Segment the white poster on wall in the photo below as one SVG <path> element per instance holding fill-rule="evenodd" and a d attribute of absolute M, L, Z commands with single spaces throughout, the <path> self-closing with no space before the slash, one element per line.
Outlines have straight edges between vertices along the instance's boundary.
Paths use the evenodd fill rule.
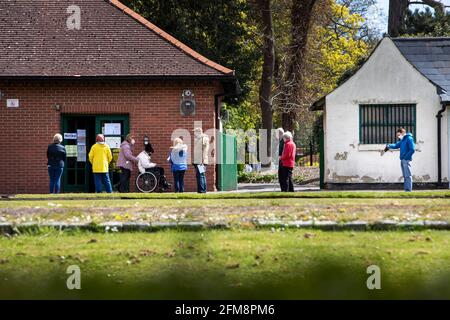
<path fill-rule="evenodd" d="M 77 138 L 77 133 L 64 133 L 64 139 L 67 140 L 76 140 Z"/>
<path fill-rule="evenodd" d="M 112 149 L 116 149 L 120 148 L 121 142 L 121 137 L 105 137 L 105 143 Z"/>
<path fill-rule="evenodd" d="M 77 162 L 86 162 L 86 146 L 84 145 L 77 145 Z"/>
<path fill-rule="evenodd" d="M 82 146 L 86 145 L 86 130 L 78 129 L 77 132 L 77 145 Z"/>
<path fill-rule="evenodd" d="M 121 135 L 121 123 L 105 123 L 104 128 L 104 135 Z"/>
<path fill-rule="evenodd" d="M 10 108 L 18 108 L 19 106 L 19 99 L 7 99 L 7 107 Z"/>
<path fill-rule="evenodd" d="M 77 146 L 78 145 L 67 145 L 65 146 L 66 150 L 66 156 L 69 157 L 77 157 L 77 151 L 78 153 Z"/>

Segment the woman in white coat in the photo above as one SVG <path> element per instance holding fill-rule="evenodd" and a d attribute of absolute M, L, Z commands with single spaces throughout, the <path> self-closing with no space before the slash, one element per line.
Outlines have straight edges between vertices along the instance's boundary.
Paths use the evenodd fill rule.
<path fill-rule="evenodd" d="M 149 144 L 145 146 L 145 150 L 144 150 L 137 156 L 138 162 L 138 168 L 140 173 L 142 173 L 146 172 L 146 169 L 156 168 L 156 163 L 151 162 L 151 155 L 153 150 L 152 146 Z"/>
<path fill-rule="evenodd" d="M 137 156 L 138 162 L 138 168 L 140 173 L 144 173 L 147 171 L 153 171 L 157 174 L 160 185 L 163 191 L 168 189 L 172 186 L 168 183 L 164 173 L 164 168 L 160 167 L 157 167 L 157 165 L 151 161 L 151 156 L 154 151 L 151 144 L 147 144 L 144 151 L 143 151 Z"/>

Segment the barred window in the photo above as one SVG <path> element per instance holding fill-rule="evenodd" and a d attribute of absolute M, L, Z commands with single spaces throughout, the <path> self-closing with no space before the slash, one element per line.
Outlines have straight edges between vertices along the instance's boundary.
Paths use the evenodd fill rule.
<path fill-rule="evenodd" d="M 405 128 L 407 132 L 411 132 L 415 139 L 416 131 L 416 104 L 373 104 L 371 105 L 360 105 L 360 144 L 383 144 L 392 143 L 397 140 L 396 135 L 397 129 L 401 127 Z"/>

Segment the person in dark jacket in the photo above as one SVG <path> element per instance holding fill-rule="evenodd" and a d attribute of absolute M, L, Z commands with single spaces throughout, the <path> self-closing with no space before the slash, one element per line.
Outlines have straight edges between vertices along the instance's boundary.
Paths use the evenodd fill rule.
<path fill-rule="evenodd" d="M 53 138 L 53 143 L 48 146 L 47 151 L 47 157 L 48 161 L 47 163 L 49 176 L 50 180 L 50 184 L 49 188 L 51 193 L 60 193 L 60 183 L 66 159 L 66 151 L 65 147 L 61 144 L 63 139 L 61 134 L 56 134 Z"/>
<path fill-rule="evenodd" d="M 411 193 L 413 185 L 411 169 L 411 165 L 412 157 L 415 152 L 415 146 L 413 137 L 411 133 L 406 133 L 406 131 L 403 127 L 397 130 L 398 143 L 393 144 L 388 144 L 385 149 L 385 151 L 392 149 L 400 149 L 400 157 L 402 173 L 404 178 L 404 190 Z"/>

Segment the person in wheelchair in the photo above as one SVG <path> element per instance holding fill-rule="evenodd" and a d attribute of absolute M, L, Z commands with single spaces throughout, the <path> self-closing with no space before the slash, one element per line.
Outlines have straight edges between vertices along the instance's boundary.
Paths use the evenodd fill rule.
<path fill-rule="evenodd" d="M 158 181 L 158 186 L 161 191 L 166 191 L 172 186 L 168 183 L 164 173 L 164 168 L 158 167 L 156 163 L 151 162 L 151 156 L 154 150 L 151 144 L 147 144 L 142 152 L 137 156 L 138 162 L 138 168 L 140 173 L 142 174 L 146 172 L 150 172 L 154 174 Z"/>

